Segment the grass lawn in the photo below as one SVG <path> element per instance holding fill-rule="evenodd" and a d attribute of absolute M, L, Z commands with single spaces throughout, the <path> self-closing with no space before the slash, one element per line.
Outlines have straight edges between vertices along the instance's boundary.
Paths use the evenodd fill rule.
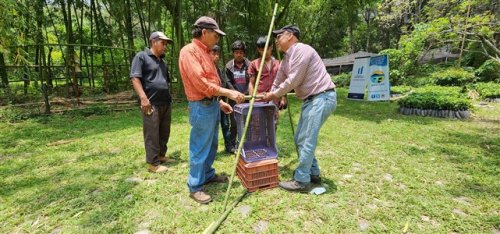
<path fill-rule="evenodd" d="M 218 230 L 221 233 L 251 232 L 288 233 L 311 232 L 318 233 L 388 232 L 437 233 L 499 233 L 500 227 L 500 104 L 488 104 L 475 107 L 473 118 L 466 121 L 399 115 L 396 103 L 371 103 L 346 100 L 347 90 L 340 89 L 338 107 L 322 128 L 316 152 L 328 190 L 322 195 L 291 194 L 279 189 L 266 190 L 247 195 L 232 212 Z M 142 124 L 138 110 L 89 116 L 67 115 L 35 118 L 14 123 L 0 121 L 0 233 L 20 232 L 61 233 L 129 233 L 148 230 L 152 233 L 200 233 L 220 216 L 227 185 L 209 185 L 207 191 L 214 196 L 214 201 L 208 205 L 199 205 L 189 198 L 187 189 L 189 124 L 186 103 L 176 103 L 173 112 L 172 134 L 169 145 L 169 154 L 177 160 L 166 174 L 151 174 L 146 171 L 142 134 Z M 281 180 L 289 180 L 297 163 L 287 112 L 282 112 L 277 136 Z M 233 159 L 231 155 L 223 153 L 223 143 L 220 135 L 219 153 L 214 166 L 220 172 L 231 174 Z M 237 179 L 229 203 L 242 193 L 244 189 Z M 292 98 L 291 106 L 295 121 L 298 120 L 300 102 Z"/>

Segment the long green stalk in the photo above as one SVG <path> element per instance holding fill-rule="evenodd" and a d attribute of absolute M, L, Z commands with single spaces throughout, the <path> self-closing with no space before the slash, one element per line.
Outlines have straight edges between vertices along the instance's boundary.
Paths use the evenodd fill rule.
<path fill-rule="evenodd" d="M 236 156 L 234 160 L 234 164 L 226 194 L 224 201 L 224 206 L 223 210 L 225 211 L 227 206 L 227 202 L 230 195 L 230 192 L 234 178 L 239 158 L 240 157 L 248 127 L 251 117 L 251 113 L 252 113 L 255 100 L 255 96 L 256 96 L 263 68 L 264 62 L 261 62 L 259 68 L 257 76 L 255 83 L 255 87 L 253 91 L 247 116 L 243 132 L 240 139 L 238 147 Z M 271 36 L 272 31 L 277 10 L 278 5 L 276 2 L 274 9 L 272 18 L 268 33 L 267 38 L 262 56 L 261 61 L 265 61 L 265 57 L 268 47 Z"/>
<path fill-rule="evenodd" d="M 254 104 L 263 68 L 264 62 L 261 62 L 259 68 L 257 76 L 255 83 L 255 87 L 253 92 L 251 95 L 250 104 L 248 112 L 245 123 L 244 129 L 240 139 L 236 155 L 234 159 L 234 164 L 230 179 L 224 200 L 223 213 L 216 222 L 213 222 L 203 233 L 214 233 L 217 229 L 222 223 L 232 210 L 239 202 L 244 196 L 246 192 L 235 201 L 231 207 L 231 209 L 226 210 L 227 206 L 227 202 L 230 195 L 230 192 L 235 175 L 238 162 L 244 142 L 253 109 Z M 271 22 L 269 28 L 267 38 L 262 56 L 261 61 L 265 61 L 265 55 L 266 55 L 272 31 L 277 10 L 278 5 L 276 2 L 274 9 Z"/>
<path fill-rule="evenodd" d="M 225 210 L 221 216 L 214 222 L 212 222 L 210 226 L 205 229 L 204 234 L 210 234 L 215 233 L 215 232 L 217 229 L 227 217 L 229 214 L 234 208 L 244 197 L 247 193 L 247 191 L 245 190 L 236 201 L 234 201 L 230 208 L 230 209 Z"/>

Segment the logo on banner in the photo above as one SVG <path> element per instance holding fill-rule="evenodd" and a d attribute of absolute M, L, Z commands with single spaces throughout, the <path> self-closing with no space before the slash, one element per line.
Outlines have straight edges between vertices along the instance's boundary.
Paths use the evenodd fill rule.
<path fill-rule="evenodd" d="M 375 70 L 371 76 L 370 78 L 371 82 L 371 83 L 375 83 L 378 84 L 384 82 L 384 80 L 385 76 L 383 71 L 379 70 Z"/>
<path fill-rule="evenodd" d="M 363 70 L 364 68 L 362 65 L 359 69 L 358 67 L 357 74 L 359 75 L 363 74 Z"/>

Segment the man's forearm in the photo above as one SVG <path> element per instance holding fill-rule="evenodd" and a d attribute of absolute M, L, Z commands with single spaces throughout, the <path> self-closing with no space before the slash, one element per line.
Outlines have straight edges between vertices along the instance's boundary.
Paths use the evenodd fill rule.
<path fill-rule="evenodd" d="M 147 96 L 144 91 L 143 88 L 143 87 L 139 79 L 134 77 L 134 78 L 131 79 L 132 85 L 136 93 L 139 97 L 139 98 L 144 99 L 142 98 L 147 98 Z"/>

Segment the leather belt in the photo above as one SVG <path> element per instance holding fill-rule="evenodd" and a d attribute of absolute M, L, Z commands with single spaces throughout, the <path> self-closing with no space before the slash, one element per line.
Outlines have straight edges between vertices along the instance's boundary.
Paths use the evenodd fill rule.
<path fill-rule="evenodd" d="M 317 96 L 323 93 L 330 92 L 335 92 L 335 88 L 330 88 L 332 89 L 328 89 L 315 94 L 309 96 L 304 99 L 305 101 L 309 101 L 316 97 Z"/>
<path fill-rule="evenodd" d="M 217 97 L 213 97 L 209 98 L 204 98 L 198 101 L 205 105 L 210 105 L 212 102 L 217 100 Z"/>

